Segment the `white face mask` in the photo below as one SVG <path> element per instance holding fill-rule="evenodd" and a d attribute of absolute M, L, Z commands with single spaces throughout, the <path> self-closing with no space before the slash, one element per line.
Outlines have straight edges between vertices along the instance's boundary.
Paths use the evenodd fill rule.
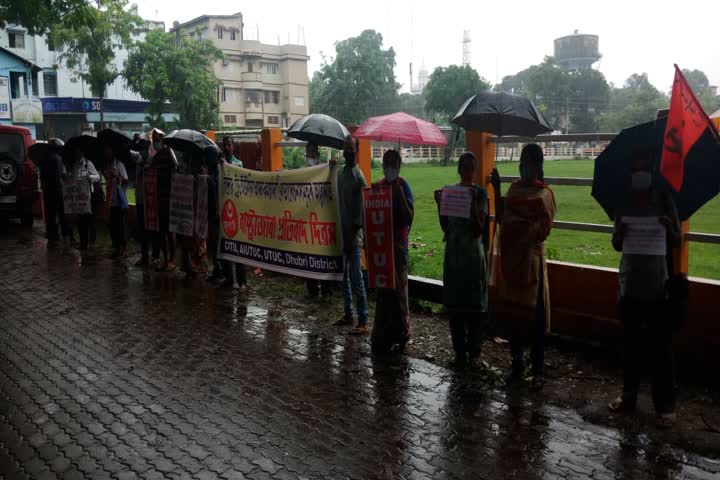
<path fill-rule="evenodd" d="M 631 185 L 633 190 L 638 191 L 644 191 L 648 190 L 651 186 L 652 182 L 652 176 L 650 172 L 644 171 L 637 171 L 632 174 L 631 181 Z"/>
<path fill-rule="evenodd" d="M 394 182 L 398 177 L 398 169 L 391 167 L 385 167 L 383 170 L 385 179 L 389 182 Z"/>

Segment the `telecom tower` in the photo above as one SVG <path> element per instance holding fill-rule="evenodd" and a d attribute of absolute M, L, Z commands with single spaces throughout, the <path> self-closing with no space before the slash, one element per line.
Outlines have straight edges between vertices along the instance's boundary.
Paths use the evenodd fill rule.
<path fill-rule="evenodd" d="M 462 64 L 465 66 L 470 66 L 471 62 L 471 38 L 469 30 L 464 30 L 462 45 L 463 43 L 462 52 Z"/>

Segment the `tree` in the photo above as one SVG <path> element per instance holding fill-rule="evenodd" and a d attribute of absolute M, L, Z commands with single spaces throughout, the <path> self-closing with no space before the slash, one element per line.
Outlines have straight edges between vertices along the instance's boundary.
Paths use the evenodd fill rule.
<path fill-rule="evenodd" d="M 407 93 L 401 93 L 398 98 L 398 106 L 397 110 L 407 113 L 421 119 L 425 119 L 425 101 L 423 96 Z"/>
<path fill-rule="evenodd" d="M 600 117 L 599 122 L 603 130 L 610 132 L 617 132 L 624 128 L 650 121 L 656 118 L 658 110 L 669 107 L 669 98 L 650 83 L 647 74 L 642 74 L 633 74 L 627 79 L 622 88 L 615 88 L 611 89 L 608 112 Z"/>
<path fill-rule="evenodd" d="M 22 25 L 32 35 L 48 33 L 54 26 L 63 23 L 65 17 L 70 16 L 86 8 L 88 4 L 87 0 L 0 0 L 0 28 L 4 28 L 9 24 Z"/>
<path fill-rule="evenodd" d="M 100 99 L 100 119 L 101 129 L 104 128 L 104 112 L 103 103 L 106 87 L 114 81 L 120 74 L 114 62 L 116 49 L 129 48 L 132 44 L 132 33 L 143 21 L 137 14 L 137 5 L 128 6 L 128 0 L 98 0 L 94 6 L 88 2 L 84 8 L 77 8 L 64 15 L 60 23 L 50 29 L 50 39 L 59 51 L 59 61 L 64 62 L 70 70 L 74 70 L 75 77 L 80 78 L 89 84 L 92 94 Z"/>
<path fill-rule="evenodd" d="M 447 67 L 437 67 L 431 75 L 422 95 L 425 99 L 425 109 L 431 119 L 446 122 L 451 118 L 468 98 L 484 90 L 488 90 L 491 86 L 485 79 L 480 76 L 476 70 L 469 66 L 451 65 Z"/>
<path fill-rule="evenodd" d="M 399 85 L 396 80 L 394 72 L 395 62 L 395 51 L 391 48 L 384 50 L 382 35 L 372 30 L 365 30 L 359 36 L 340 41 L 335 44 L 336 56 L 330 63 L 325 62 L 319 71 L 315 72 L 309 86 L 310 103 L 311 111 L 330 115 L 347 124 L 358 124 L 370 116 L 391 113 L 397 106 Z"/>
<path fill-rule="evenodd" d="M 720 96 L 715 94 L 705 73 L 700 70 L 693 70 L 683 69 L 682 72 L 702 106 L 706 113 L 711 114 L 720 109 Z"/>
<path fill-rule="evenodd" d="M 546 57 L 541 64 L 531 66 L 515 75 L 504 77 L 502 82 L 494 88 L 498 91 L 506 91 L 528 97 L 545 116 L 553 127 L 568 132 L 597 132 L 599 115 L 609 107 L 610 88 L 603 74 L 595 70 L 568 71 L 559 66 L 553 57 Z"/>
<path fill-rule="evenodd" d="M 175 47 L 173 35 L 160 30 L 153 30 L 148 33 L 144 41 L 136 43 L 132 48 L 125 63 L 124 75 L 125 81 L 129 88 L 149 101 L 149 106 L 147 111 L 150 123 L 159 126 L 163 125 L 162 115 L 172 108 L 179 113 L 178 125 L 182 128 L 189 128 L 198 130 L 215 128 L 219 123 L 219 111 L 218 90 L 220 86 L 212 68 L 215 61 L 222 59 L 222 51 L 217 49 L 210 40 L 184 40 L 182 47 Z"/>

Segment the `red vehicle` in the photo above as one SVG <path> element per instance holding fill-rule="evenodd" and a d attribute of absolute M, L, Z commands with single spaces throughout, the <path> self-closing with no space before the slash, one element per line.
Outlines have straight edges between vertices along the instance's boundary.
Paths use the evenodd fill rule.
<path fill-rule="evenodd" d="M 28 152 L 29 148 L 34 142 L 29 129 L 22 127 L 0 125 L 0 217 L 11 217 L 20 218 L 23 225 L 32 225 L 33 219 L 32 207 L 38 191 L 37 170 L 34 164 L 29 157 Z"/>

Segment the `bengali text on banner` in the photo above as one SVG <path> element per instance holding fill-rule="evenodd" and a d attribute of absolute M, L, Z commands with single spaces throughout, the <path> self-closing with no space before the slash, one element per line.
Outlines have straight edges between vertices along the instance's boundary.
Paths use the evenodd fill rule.
<path fill-rule="evenodd" d="M 343 274 L 341 229 L 338 208 L 336 175 L 335 170 L 326 165 L 278 172 L 260 172 L 225 164 L 222 171 L 220 189 L 222 236 L 220 247 L 220 258 L 266 269 L 299 276 L 324 280 L 341 280 Z"/>

